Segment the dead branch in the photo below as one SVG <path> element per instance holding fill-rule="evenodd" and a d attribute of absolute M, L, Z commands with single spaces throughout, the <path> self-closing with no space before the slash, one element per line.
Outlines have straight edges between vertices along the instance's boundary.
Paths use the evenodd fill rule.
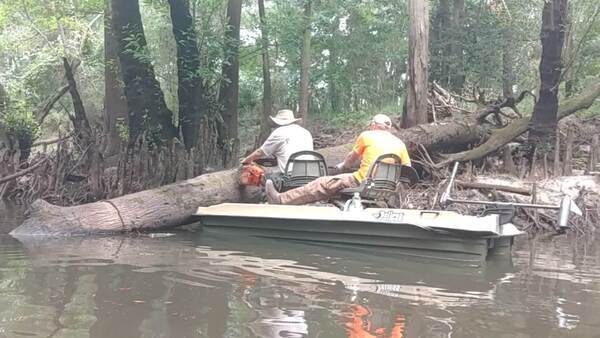
<path fill-rule="evenodd" d="M 0 184 L 3 184 L 28 174 L 32 172 L 38 168 L 43 164 L 45 163 L 47 159 L 45 158 L 44 158 L 37 163 L 24 170 L 20 171 L 16 173 L 3 178 L 0 178 Z"/>
<path fill-rule="evenodd" d="M 64 141 L 68 139 L 73 135 L 71 134 L 66 134 L 68 135 L 62 137 L 46 140 L 36 142 L 32 144 L 31 148 L 42 146 L 46 146 L 58 143 Z"/>
<path fill-rule="evenodd" d="M 60 88 L 55 94 L 47 98 L 35 111 L 35 115 L 37 120 L 40 124 L 44 122 L 45 119 L 56 103 L 61 98 L 67 93 L 69 89 L 69 85 L 65 85 Z"/>
<path fill-rule="evenodd" d="M 531 190 L 526 188 L 522 188 L 510 186 L 482 183 L 476 182 L 456 181 L 456 184 L 464 188 L 468 188 L 484 190 L 496 190 L 508 192 L 515 193 L 523 195 L 531 195 Z"/>
<path fill-rule="evenodd" d="M 68 92 L 70 87 L 68 83 L 60 88 L 58 90 L 54 95 L 50 96 L 41 104 L 36 108 L 34 113 L 38 122 L 38 123 L 42 124 L 47 116 L 50 112 L 56 103 Z M 77 60 L 72 63 L 71 68 L 74 70 L 79 66 L 81 62 Z"/>

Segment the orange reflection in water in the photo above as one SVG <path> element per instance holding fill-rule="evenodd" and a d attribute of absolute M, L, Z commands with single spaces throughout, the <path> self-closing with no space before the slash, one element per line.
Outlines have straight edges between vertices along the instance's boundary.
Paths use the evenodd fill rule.
<path fill-rule="evenodd" d="M 405 325 L 405 317 L 402 315 L 397 315 L 393 326 L 389 332 L 383 327 L 373 327 L 371 319 L 372 313 L 370 309 L 361 305 L 351 305 L 352 312 L 351 316 L 346 323 L 346 330 L 348 338 L 402 338 L 404 333 Z"/>

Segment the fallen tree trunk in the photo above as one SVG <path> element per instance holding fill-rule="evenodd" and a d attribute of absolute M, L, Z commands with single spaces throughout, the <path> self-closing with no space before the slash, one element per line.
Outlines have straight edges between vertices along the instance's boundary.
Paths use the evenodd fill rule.
<path fill-rule="evenodd" d="M 203 175 L 189 180 L 108 200 L 72 207 L 62 207 L 53 205 L 42 200 L 35 201 L 30 208 L 23 224 L 11 232 L 14 237 L 25 236 L 79 235 L 84 234 L 125 232 L 135 230 L 148 230 L 173 227 L 190 222 L 190 217 L 196 210 L 198 206 L 207 206 L 220 203 L 241 201 L 243 195 L 237 184 L 238 175 L 236 170 L 229 170 Z"/>
<path fill-rule="evenodd" d="M 478 159 L 490 154 L 496 151 L 530 129 L 530 117 L 524 117 L 515 120 L 505 127 L 500 129 L 493 130 L 490 137 L 482 144 L 473 149 L 452 154 L 446 155 L 445 160 L 437 165 L 441 167 L 456 161 L 463 162 Z M 580 110 L 589 108 L 600 95 L 600 80 L 590 86 L 586 92 L 576 97 L 564 101 L 558 108 L 558 120 L 562 119 Z"/>
<path fill-rule="evenodd" d="M 242 200 L 242 192 L 237 185 L 237 170 L 228 170 L 200 176 L 186 181 L 109 200 L 73 207 L 60 207 L 38 200 L 32 206 L 25 222 L 11 233 L 16 236 L 36 235 L 81 234 L 115 232 L 123 232 L 135 230 L 146 230 L 178 226 L 187 223 L 198 206 L 205 206 L 227 202 L 238 202 Z M 418 126 L 398 131 L 397 135 L 406 142 L 413 153 L 419 144 L 431 152 L 466 147 L 471 144 L 478 144 L 485 140 L 489 131 L 489 127 L 477 122 L 478 114 L 473 114 L 473 119 L 441 122 Z M 587 107 L 600 95 L 600 81 L 588 93 L 566 101 L 559 107 L 559 118 L 565 117 L 580 109 Z M 506 138 L 496 141 L 498 133 L 509 134 L 515 137 L 527 131 L 529 118 L 516 119 L 511 125 L 494 132 L 489 140 L 472 151 L 476 151 L 490 142 L 496 145 L 502 144 Z M 348 144 L 319 150 L 325 157 L 327 162 L 331 165 L 342 161 L 352 145 Z M 254 192 L 249 191 L 248 195 L 253 196 Z"/>
<path fill-rule="evenodd" d="M 396 131 L 395 135 L 405 142 L 411 154 L 417 152 L 418 146 L 422 146 L 432 153 L 442 151 L 446 152 L 468 148 L 470 145 L 480 143 L 485 138 L 488 133 L 488 127 L 487 127 L 469 119 L 446 121 L 422 125 Z M 344 160 L 345 156 L 352 149 L 352 144 L 345 144 L 343 145 L 321 149 L 318 151 L 323 154 L 326 159 L 328 164 L 333 165 Z"/>

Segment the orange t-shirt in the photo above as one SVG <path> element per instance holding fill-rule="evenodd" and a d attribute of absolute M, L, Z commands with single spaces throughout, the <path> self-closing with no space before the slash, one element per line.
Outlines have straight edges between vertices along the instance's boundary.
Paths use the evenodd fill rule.
<path fill-rule="evenodd" d="M 399 156 L 402 165 L 411 166 L 411 163 L 406 146 L 401 140 L 388 131 L 382 130 L 371 130 L 361 133 L 354 144 L 353 151 L 357 154 L 361 156 L 361 161 L 359 170 L 353 173 L 354 176 L 359 182 L 364 180 L 372 163 L 380 156 L 386 154 L 391 153 Z"/>

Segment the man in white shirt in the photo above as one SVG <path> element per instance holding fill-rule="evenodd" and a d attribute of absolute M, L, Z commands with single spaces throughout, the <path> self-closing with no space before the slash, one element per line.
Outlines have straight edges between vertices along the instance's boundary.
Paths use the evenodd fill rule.
<path fill-rule="evenodd" d="M 283 173 L 289 157 L 296 152 L 308 150 L 313 150 L 313 139 L 311 133 L 297 123 L 302 118 L 295 118 L 294 113 L 290 110 L 279 110 L 275 117 L 270 117 L 271 120 L 277 127 L 269 136 L 262 146 L 253 152 L 242 161 L 243 164 L 248 164 L 260 158 L 273 156 L 277 158 L 278 167 L 276 172 Z"/>

